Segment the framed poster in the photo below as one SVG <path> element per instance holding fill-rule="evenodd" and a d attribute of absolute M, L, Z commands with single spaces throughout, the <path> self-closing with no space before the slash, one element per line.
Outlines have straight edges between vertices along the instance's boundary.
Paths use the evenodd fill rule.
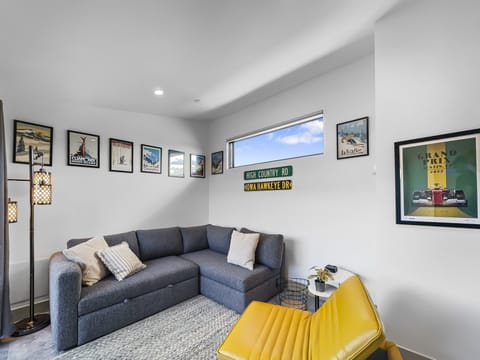
<path fill-rule="evenodd" d="M 366 156 L 369 154 L 369 148 L 368 117 L 365 117 L 341 123 L 336 125 L 337 131 L 337 159 L 343 159 L 355 157 Z"/>
<path fill-rule="evenodd" d="M 29 164 L 29 146 L 33 147 L 35 156 L 39 155 L 43 155 L 43 164 L 46 166 L 52 166 L 52 151 L 53 129 L 52 127 L 31 123 L 19 120 L 14 120 L 13 162 L 18 163 Z"/>
<path fill-rule="evenodd" d="M 203 155 L 198 155 L 190 154 L 190 176 L 193 177 L 205 178 L 205 158 L 207 158 Z"/>
<path fill-rule="evenodd" d="M 122 140 L 110 138 L 110 165 L 109 170 L 113 172 L 124 172 L 133 173 L 133 142 Z"/>
<path fill-rule="evenodd" d="M 211 173 L 212 175 L 221 174 L 223 173 L 223 157 L 224 153 L 223 151 L 219 151 L 211 154 Z"/>
<path fill-rule="evenodd" d="M 162 170 L 162 148 L 154 146 L 142 144 L 141 147 L 141 172 L 152 173 L 160 174 Z"/>
<path fill-rule="evenodd" d="M 472 130 L 415 139 L 406 141 L 396 142 L 394 146 L 395 154 L 396 215 L 396 224 L 427 225 L 480 228 L 480 219 L 478 207 L 479 201 L 479 193 L 478 189 L 480 173 L 480 129 Z"/>
<path fill-rule="evenodd" d="M 100 136 L 81 132 L 67 130 L 67 165 L 72 166 L 77 166 L 95 168 L 99 168 L 100 164 L 100 154 L 99 150 Z"/>
<path fill-rule="evenodd" d="M 168 176 L 175 177 L 184 177 L 184 166 L 185 156 L 184 152 L 169 149 L 168 154 Z"/>

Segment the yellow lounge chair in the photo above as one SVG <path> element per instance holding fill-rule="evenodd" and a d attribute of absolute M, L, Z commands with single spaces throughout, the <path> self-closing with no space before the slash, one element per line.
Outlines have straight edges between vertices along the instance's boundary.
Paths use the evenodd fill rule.
<path fill-rule="evenodd" d="M 383 325 L 365 287 L 357 276 L 353 276 L 344 282 L 326 302 L 314 313 L 267 303 L 255 301 L 250 304 L 241 316 L 217 351 L 218 357 L 223 360 L 242 359 L 257 360 L 315 360 L 366 359 L 379 348 L 385 348 L 390 360 L 402 360 L 401 355 L 394 343 L 385 341 Z"/>

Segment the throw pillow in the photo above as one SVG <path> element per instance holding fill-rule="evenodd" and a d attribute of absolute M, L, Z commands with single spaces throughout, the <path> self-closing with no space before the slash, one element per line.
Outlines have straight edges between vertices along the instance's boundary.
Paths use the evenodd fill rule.
<path fill-rule="evenodd" d="M 114 275 L 118 281 L 120 281 L 133 274 L 144 269 L 146 265 L 142 263 L 129 247 L 126 242 L 122 242 L 122 243 L 97 252 L 99 257 L 107 267 Z"/>
<path fill-rule="evenodd" d="M 103 237 L 104 236 L 97 236 L 71 248 L 63 250 L 63 253 L 66 258 L 78 264 L 82 270 L 82 285 L 90 286 L 96 283 L 108 275 L 108 270 L 99 258 L 95 255 L 97 251 L 101 251 L 108 248 L 108 245 Z"/>
<path fill-rule="evenodd" d="M 238 265 L 247 269 L 253 270 L 255 261 L 255 253 L 256 249 L 259 239 L 259 234 L 257 233 L 247 234 L 238 232 L 235 229 L 232 233 L 231 239 L 230 246 L 227 257 L 227 262 L 233 264 Z"/>

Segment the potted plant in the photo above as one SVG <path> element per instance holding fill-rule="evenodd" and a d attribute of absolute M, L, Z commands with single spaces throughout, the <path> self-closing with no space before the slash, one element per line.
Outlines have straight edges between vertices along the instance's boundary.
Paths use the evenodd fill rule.
<path fill-rule="evenodd" d="M 313 274 L 309 274 L 308 279 L 316 278 L 315 279 L 315 286 L 316 290 L 321 292 L 325 291 L 325 286 L 326 281 L 331 280 L 335 279 L 334 278 L 332 274 L 329 270 L 317 266 L 313 266 L 308 270 L 313 270 Z"/>

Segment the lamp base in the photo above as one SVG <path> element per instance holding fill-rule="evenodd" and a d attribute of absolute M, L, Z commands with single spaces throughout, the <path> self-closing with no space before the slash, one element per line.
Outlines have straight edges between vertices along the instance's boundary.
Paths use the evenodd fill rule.
<path fill-rule="evenodd" d="M 16 323 L 15 322 L 16 330 L 12 335 L 14 337 L 18 337 L 28 335 L 32 333 L 36 332 L 44 328 L 50 324 L 50 318 L 48 312 L 47 314 L 37 314 L 33 316 L 33 322 L 29 318 L 21 320 Z"/>

